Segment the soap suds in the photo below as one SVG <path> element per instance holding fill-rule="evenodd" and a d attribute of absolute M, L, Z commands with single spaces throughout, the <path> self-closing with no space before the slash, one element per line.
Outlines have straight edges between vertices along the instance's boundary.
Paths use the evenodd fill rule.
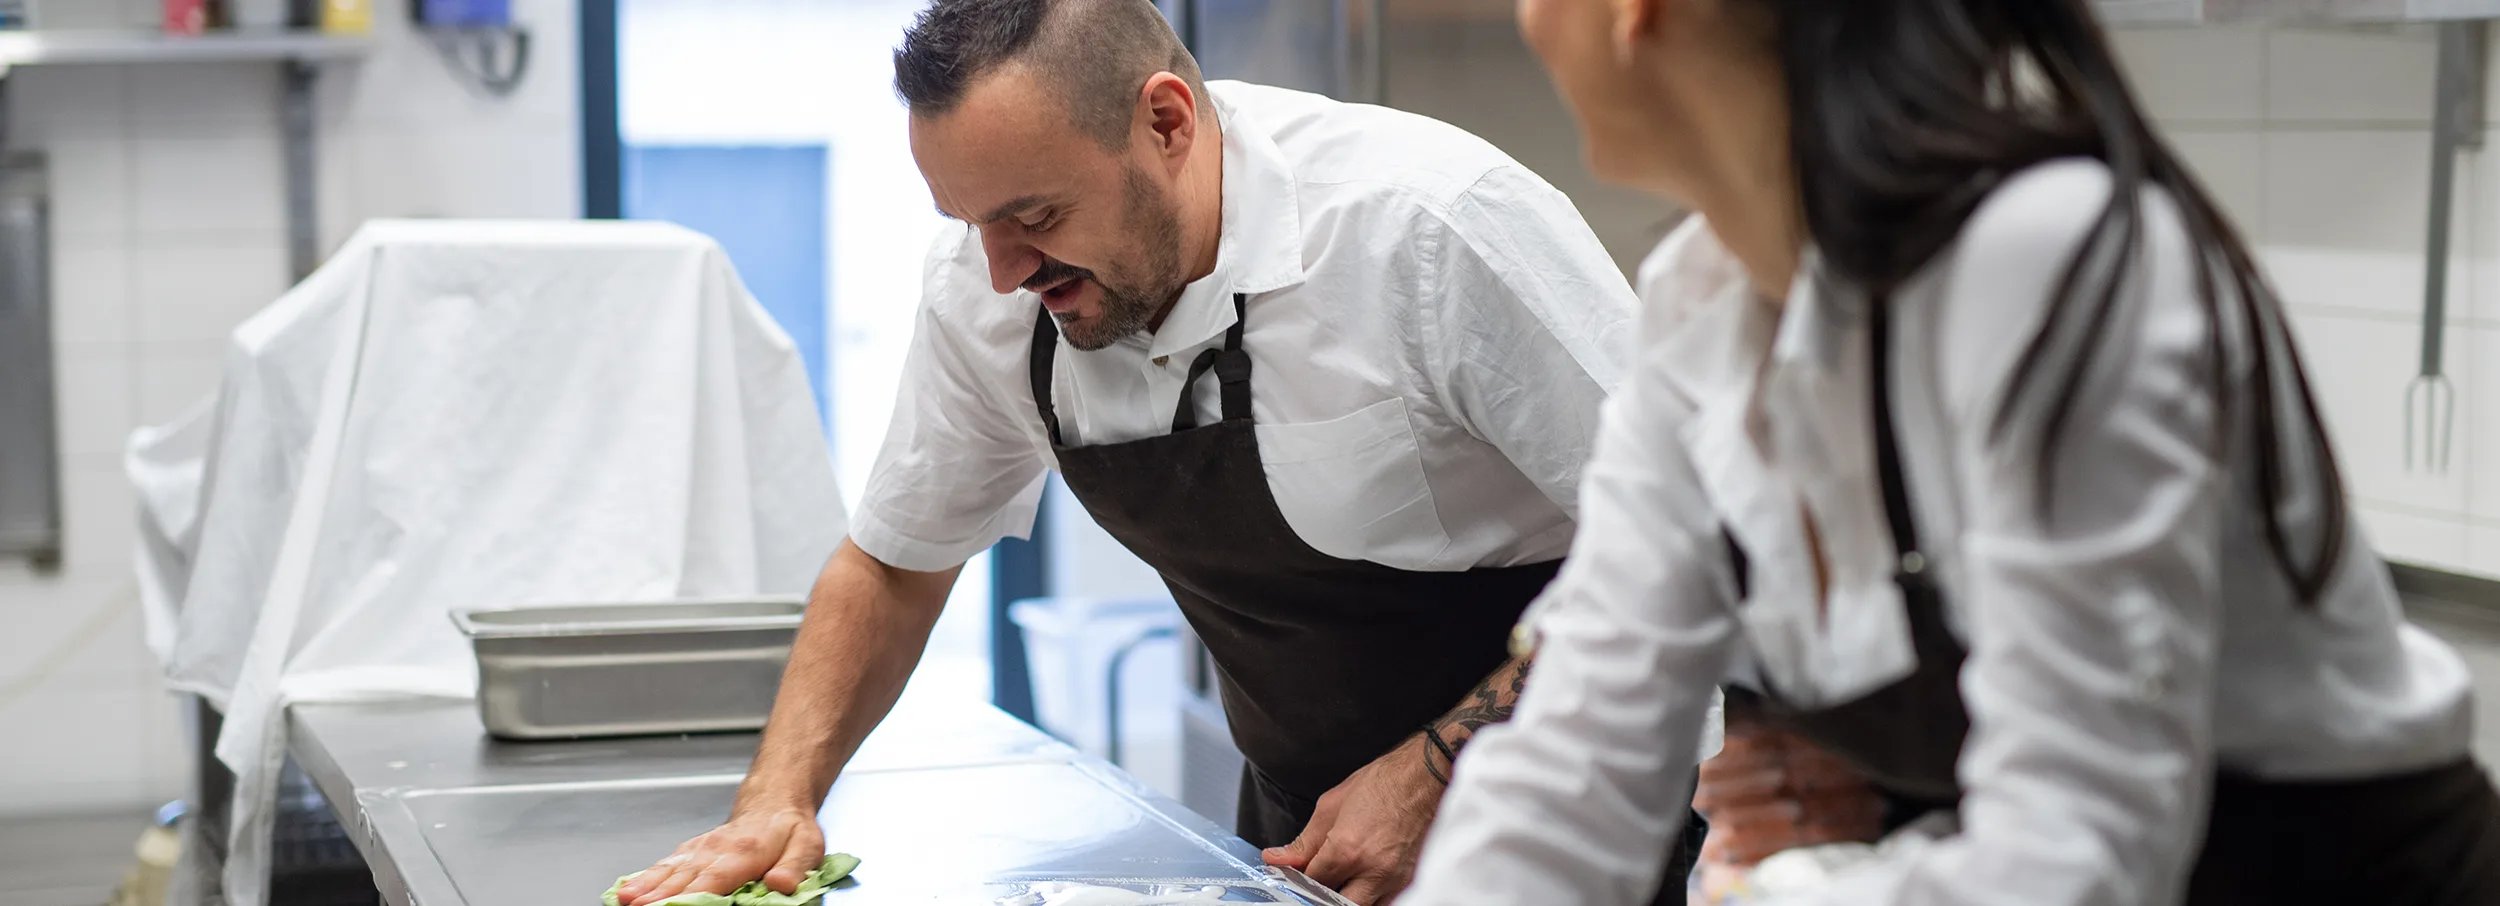
<path fill-rule="evenodd" d="M 1184 893 L 1149 893 L 1113 887 L 1059 883 L 1036 884 L 1026 897 L 1013 898 L 1018 905 L 1029 903 L 1033 906 L 1175 906 L 1221 902 L 1226 890 L 1221 887 L 1208 886 Z M 1038 894 L 1039 900 L 1030 899 Z"/>

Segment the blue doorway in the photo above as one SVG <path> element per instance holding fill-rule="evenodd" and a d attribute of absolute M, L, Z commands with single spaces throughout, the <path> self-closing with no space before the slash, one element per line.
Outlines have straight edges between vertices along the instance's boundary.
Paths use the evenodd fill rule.
<path fill-rule="evenodd" d="M 627 218 L 674 222 L 713 237 L 722 245 L 746 286 L 795 343 L 806 364 L 820 419 L 830 432 L 831 416 L 827 354 L 827 148 L 822 145 L 635 145 L 624 149 L 622 214 Z"/>

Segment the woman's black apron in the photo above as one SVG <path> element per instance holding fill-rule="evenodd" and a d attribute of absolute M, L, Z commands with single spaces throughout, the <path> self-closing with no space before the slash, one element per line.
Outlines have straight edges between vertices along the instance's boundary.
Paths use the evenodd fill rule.
<path fill-rule="evenodd" d="M 1263 848 L 1289 843 L 1309 821 L 1317 798 L 1454 707 L 1508 658 L 1505 643 L 1522 610 L 1554 578 L 1560 562 L 1453 572 L 1410 571 L 1322 554 L 1297 536 L 1276 505 L 1259 452 L 1251 406 L 1251 356 L 1242 348 L 1247 297 L 1235 295 L 1236 319 L 1220 348 L 1206 350 L 1190 365 L 1169 434 L 1113 444 L 1070 446 L 1065 440 L 1050 392 L 1059 331 L 1046 309 L 1036 318 L 1029 380 L 1066 484 L 1100 526 L 1160 574 L 1219 669 L 1222 700 L 1236 744 L 1246 758 L 1236 830 Z M 1219 382 L 1221 421 L 1198 426 L 1192 389 L 1210 370 Z M 1680 898 L 1682 873 L 1667 887 Z"/>
<path fill-rule="evenodd" d="M 2191 876 L 2186 902 L 2192 906 L 2500 906 L 2500 796 L 2471 757 L 2444 766 L 2373 779 L 2293 782 L 2256 779 L 2222 767 L 2215 782 L 2205 844 Z M 1891 409 L 1888 304 L 1870 305 L 1873 429 L 1884 507 L 1899 558 L 1894 577 L 1907 612 L 1918 666 L 1911 675 L 1850 702 L 1814 710 L 1787 706 L 1773 693 L 1727 689 L 1729 719 L 1758 719 L 1797 733 L 1849 759 L 1894 800 L 1899 816 L 1954 804 L 1960 797 L 1955 768 L 1969 724 L 1957 682 L 1966 651 L 1947 626 L 1941 592 L 1926 567 L 1902 469 Z M 1742 590 L 1747 567 L 1742 549 L 1728 536 Z"/>

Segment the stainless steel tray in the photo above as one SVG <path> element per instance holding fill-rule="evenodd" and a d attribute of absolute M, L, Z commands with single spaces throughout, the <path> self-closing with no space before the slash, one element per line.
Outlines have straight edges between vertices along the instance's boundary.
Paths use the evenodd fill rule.
<path fill-rule="evenodd" d="M 550 739 L 759 729 L 768 715 L 805 606 L 802 598 L 786 597 L 471 609 L 454 612 L 453 621 L 472 641 L 478 663 L 480 716 L 489 733 L 506 739 Z"/>

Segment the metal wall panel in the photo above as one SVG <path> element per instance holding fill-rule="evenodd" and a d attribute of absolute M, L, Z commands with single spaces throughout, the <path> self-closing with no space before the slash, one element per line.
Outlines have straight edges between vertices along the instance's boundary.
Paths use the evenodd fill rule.
<path fill-rule="evenodd" d="M 0 555 L 28 555 L 40 563 L 57 563 L 61 549 L 61 531 L 47 250 L 48 218 L 44 164 L 40 155 L 23 154 L 0 159 Z"/>
<path fill-rule="evenodd" d="M 1626 275 L 1682 215 L 1654 197 L 1600 183 L 1587 169 L 1577 124 L 1557 95 L 1543 67 L 1521 37 L 1509 3 L 1439 0 L 1429 4 L 1405 2 L 1389 3 L 1382 41 L 1387 68 L 1385 91 L 1388 105 L 1445 121 L 1486 139 L 1556 186 L 1570 197 Z"/>
<path fill-rule="evenodd" d="M 1346 5 L 1368 0 L 1189 0 L 1183 36 L 1195 39 L 1193 47 L 1205 76 L 1214 79 L 1234 79 L 1346 98 L 1353 89 Z"/>
<path fill-rule="evenodd" d="M 1443 120 L 1487 139 L 1568 194 L 1627 275 L 1682 214 L 1654 198 L 1599 183 L 1586 168 L 1576 124 L 1554 92 L 1545 71 L 1521 38 L 1509 0 L 1161 0 L 1161 5 L 1190 44 L 1208 78 L 1235 79 L 1311 91 L 1350 101 L 1380 103 Z"/>

